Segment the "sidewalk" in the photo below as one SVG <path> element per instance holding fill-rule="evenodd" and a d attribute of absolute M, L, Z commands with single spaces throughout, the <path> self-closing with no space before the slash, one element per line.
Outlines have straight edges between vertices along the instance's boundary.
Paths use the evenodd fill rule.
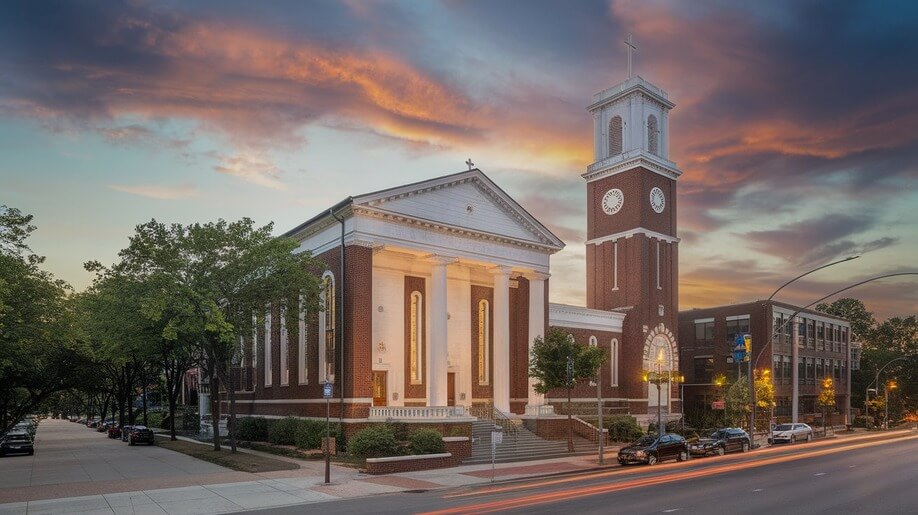
<path fill-rule="evenodd" d="M 599 466 L 597 455 L 499 464 L 492 470 L 491 465 L 470 465 L 451 468 L 377 476 L 363 474 L 355 469 L 333 465 L 330 484 L 324 485 L 324 462 L 302 460 L 245 449 L 239 450 L 298 463 L 301 469 L 256 474 L 236 473 L 251 479 L 208 484 L 208 477 L 203 477 L 186 486 L 170 488 L 147 488 L 130 491 L 120 491 L 118 482 L 110 485 L 112 491 L 89 495 L 51 499 L 33 498 L 14 503 L 0 504 L 0 514 L 48 514 L 69 513 L 118 514 L 168 514 L 173 515 L 229 513 L 254 509 L 311 503 L 408 491 L 426 490 L 488 483 L 492 480 L 506 480 L 593 469 Z M 610 448 L 605 455 L 605 464 L 614 464 L 617 448 Z M 31 497 L 41 496 L 32 492 Z"/>

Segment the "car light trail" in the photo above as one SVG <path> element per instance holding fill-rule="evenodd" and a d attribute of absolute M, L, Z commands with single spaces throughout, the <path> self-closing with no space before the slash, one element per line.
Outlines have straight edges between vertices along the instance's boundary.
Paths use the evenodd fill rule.
<path fill-rule="evenodd" d="M 777 456 L 757 461 L 747 461 L 702 469 L 690 470 L 668 475 L 628 480 L 612 484 L 574 488 L 510 499 L 470 505 L 443 510 L 428 512 L 424 515 L 441 515 L 467 513 L 488 513 L 526 507 L 536 505 L 642 487 L 708 476 L 813 457 L 833 454 L 861 448 L 890 443 L 918 439 L 918 435 L 908 437 L 866 442 L 813 451 L 809 453 Z M 603 477 L 602 473 L 592 477 Z"/>

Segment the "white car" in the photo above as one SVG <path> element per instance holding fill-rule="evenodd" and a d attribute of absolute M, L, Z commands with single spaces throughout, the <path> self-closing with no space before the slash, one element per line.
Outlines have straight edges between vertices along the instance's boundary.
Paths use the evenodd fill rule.
<path fill-rule="evenodd" d="M 772 432 L 772 436 L 769 440 L 769 443 L 795 443 L 802 440 L 811 441 L 813 437 L 813 430 L 809 425 L 801 423 L 796 423 L 792 424 L 781 424 L 776 426 Z"/>

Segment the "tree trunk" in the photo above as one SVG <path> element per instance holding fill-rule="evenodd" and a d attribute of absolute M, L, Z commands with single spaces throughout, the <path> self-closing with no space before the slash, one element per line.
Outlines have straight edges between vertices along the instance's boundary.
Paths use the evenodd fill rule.
<path fill-rule="evenodd" d="M 142 399 L 143 421 L 143 425 L 148 427 L 147 402 L 147 390 L 146 371 L 146 367 L 144 367 L 141 372 L 142 390 Z"/>
<path fill-rule="evenodd" d="M 213 432 L 213 441 L 214 451 L 221 451 L 221 446 L 219 430 L 220 413 L 219 388 L 218 378 L 212 372 L 210 380 L 210 390 L 211 416 Z"/>
<path fill-rule="evenodd" d="M 574 452 L 573 437 L 573 427 L 571 407 L 571 386 L 568 382 L 567 391 L 568 397 L 567 401 L 568 421 L 568 450 L 571 454 Z"/>

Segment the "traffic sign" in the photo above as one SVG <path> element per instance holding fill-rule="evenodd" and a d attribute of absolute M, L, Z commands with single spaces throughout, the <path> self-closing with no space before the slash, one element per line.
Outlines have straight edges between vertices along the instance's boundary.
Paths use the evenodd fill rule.
<path fill-rule="evenodd" d="M 323 397 L 327 399 L 332 398 L 333 396 L 333 383 L 326 382 L 323 386 Z"/>
<path fill-rule="evenodd" d="M 715 410 L 721 410 L 725 409 L 725 401 L 713 401 L 712 404 L 712 409 Z"/>
<path fill-rule="evenodd" d="M 744 361 L 749 361 L 751 353 L 752 337 L 750 334 L 745 334 L 743 337 L 745 353 Z"/>

